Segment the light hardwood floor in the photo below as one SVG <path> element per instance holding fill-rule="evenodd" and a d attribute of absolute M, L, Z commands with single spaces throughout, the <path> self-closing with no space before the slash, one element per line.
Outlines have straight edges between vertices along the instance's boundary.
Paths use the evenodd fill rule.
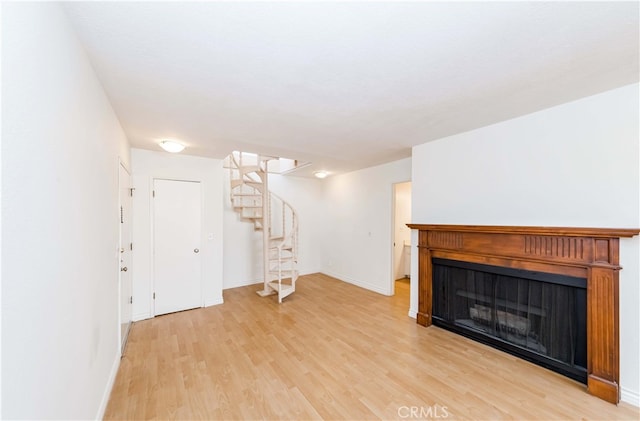
<path fill-rule="evenodd" d="M 587 394 L 583 385 L 504 353 L 435 327 L 423 328 L 407 315 L 409 283 L 397 282 L 395 297 L 386 297 L 319 274 L 300 277 L 296 292 L 279 305 L 274 297 L 262 298 L 255 294 L 258 285 L 224 291 L 224 305 L 166 315 L 134 324 L 106 413 L 106 419 L 288 419 L 293 420 L 316 419 L 349 420 L 389 419 L 446 419 L 524 419 L 594 419 L 607 420 L 640 418 L 639 409 L 624 403 L 617 407 Z"/>

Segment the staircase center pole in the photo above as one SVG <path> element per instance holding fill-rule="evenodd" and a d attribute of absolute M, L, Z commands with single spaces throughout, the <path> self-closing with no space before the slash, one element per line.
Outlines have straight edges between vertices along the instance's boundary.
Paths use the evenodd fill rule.
<path fill-rule="evenodd" d="M 269 194 L 268 177 L 268 160 L 264 159 L 264 167 L 262 187 L 262 210 L 263 242 L 263 266 L 264 284 L 263 293 L 267 295 L 270 291 L 269 282 L 269 245 L 271 232 L 271 228 L 270 224 L 271 220 L 270 213 Z"/>

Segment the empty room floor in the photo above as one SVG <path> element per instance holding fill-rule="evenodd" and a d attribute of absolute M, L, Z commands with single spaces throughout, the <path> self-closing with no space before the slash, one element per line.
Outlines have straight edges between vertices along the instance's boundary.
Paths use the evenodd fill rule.
<path fill-rule="evenodd" d="M 299 278 L 295 293 L 278 306 L 276 297 L 261 298 L 255 293 L 259 285 L 226 290 L 222 305 L 166 315 L 134 324 L 106 412 L 105 419 L 292 419 L 368 420 L 373 419 L 540 419 L 551 420 L 582 419 L 607 420 L 640 418 L 640 409 L 624 403 L 616 406 L 589 395 L 584 385 L 499 351 L 436 327 L 423 328 L 407 316 L 408 288 L 397 288 L 395 297 L 383 296 L 321 274 L 313 274 Z"/>

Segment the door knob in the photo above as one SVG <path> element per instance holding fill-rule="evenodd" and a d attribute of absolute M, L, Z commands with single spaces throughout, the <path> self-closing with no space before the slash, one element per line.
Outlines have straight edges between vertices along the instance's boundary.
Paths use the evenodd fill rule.
<path fill-rule="evenodd" d="M 199 253 L 199 249 L 197 248 L 195 248 L 194 251 L 194 253 Z"/>
<path fill-rule="evenodd" d="M 121 270 L 122 271 L 126 272 L 128 269 L 127 267 L 122 267 Z"/>

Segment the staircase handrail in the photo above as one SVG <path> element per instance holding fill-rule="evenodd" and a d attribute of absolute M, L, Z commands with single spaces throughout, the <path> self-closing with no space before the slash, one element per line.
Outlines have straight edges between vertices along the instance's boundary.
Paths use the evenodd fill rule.
<path fill-rule="evenodd" d="M 291 245 L 293 249 L 297 251 L 298 217 L 297 213 L 291 204 L 275 193 L 271 192 L 270 191 L 270 195 L 275 198 L 282 203 L 283 207 L 282 218 L 283 216 L 283 221 L 282 225 L 283 229 L 283 239 L 280 244 L 280 247 L 285 244 L 288 236 L 290 236 L 292 241 L 291 240 Z M 285 219 L 285 214 L 284 209 L 286 208 L 290 210 L 292 217 L 291 232 L 287 236 L 286 228 Z"/>

